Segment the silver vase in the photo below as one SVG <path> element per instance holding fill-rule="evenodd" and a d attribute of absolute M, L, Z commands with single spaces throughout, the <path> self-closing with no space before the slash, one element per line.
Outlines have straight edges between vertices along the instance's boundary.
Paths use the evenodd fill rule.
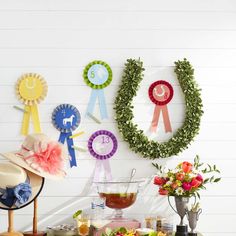
<path fill-rule="evenodd" d="M 194 234 L 195 232 L 196 234 L 195 229 L 197 225 L 197 222 L 199 218 L 199 216 L 202 212 L 202 209 L 199 209 L 197 212 L 195 211 L 190 210 L 190 211 L 187 210 L 186 212 L 187 218 L 189 222 L 189 226 L 191 229 L 190 233 Z"/>
<path fill-rule="evenodd" d="M 189 197 L 185 197 L 177 196 L 173 197 L 175 198 L 175 203 L 176 209 L 172 206 L 168 195 L 168 200 L 171 207 L 180 217 L 181 221 L 180 219 L 180 223 L 179 225 L 183 226 L 184 224 L 183 220 L 185 215 L 186 215 L 186 211 L 188 207 L 189 199 Z"/>

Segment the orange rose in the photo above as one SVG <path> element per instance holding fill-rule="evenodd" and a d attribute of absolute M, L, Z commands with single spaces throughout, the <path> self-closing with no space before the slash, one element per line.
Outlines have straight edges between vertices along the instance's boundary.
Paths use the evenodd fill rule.
<path fill-rule="evenodd" d="M 176 189 L 178 187 L 177 183 L 172 183 L 171 187 L 173 188 L 171 189 Z"/>
<path fill-rule="evenodd" d="M 176 179 L 180 181 L 183 181 L 184 177 L 185 177 L 183 173 L 176 173 Z"/>
<path fill-rule="evenodd" d="M 187 162 L 183 162 L 182 164 L 182 168 L 183 172 L 187 173 L 191 172 L 193 165 L 191 163 Z"/>

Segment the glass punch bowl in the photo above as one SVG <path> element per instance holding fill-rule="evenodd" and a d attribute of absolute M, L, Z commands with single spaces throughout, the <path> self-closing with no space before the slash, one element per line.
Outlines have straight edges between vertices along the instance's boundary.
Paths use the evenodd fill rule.
<path fill-rule="evenodd" d="M 125 220 L 125 218 L 123 218 L 123 213 L 122 209 L 128 208 L 129 207 L 135 203 L 139 189 L 144 180 L 135 180 L 123 179 L 120 179 L 116 180 L 100 182 L 95 182 L 100 197 L 105 199 L 105 203 L 107 207 L 115 210 L 114 214 L 113 219 L 120 220 Z"/>

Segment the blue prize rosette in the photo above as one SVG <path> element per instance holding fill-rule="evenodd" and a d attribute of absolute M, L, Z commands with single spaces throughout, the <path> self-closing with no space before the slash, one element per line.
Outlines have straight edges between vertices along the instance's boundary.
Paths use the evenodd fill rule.
<path fill-rule="evenodd" d="M 54 109 L 52 116 L 52 122 L 55 128 L 60 131 L 59 143 L 60 142 L 64 144 L 66 140 L 69 154 L 71 158 L 70 161 L 70 167 L 77 166 L 75 154 L 73 138 L 69 137 L 72 136 L 72 131 L 74 131 L 79 125 L 81 120 L 81 116 L 80 113 L 77 108 L 72 105 L 68 104 L 61 104 Z"/>
<path fill-rule="evenodd" d="M 92 88 L 92 90 L 87 108 L 86 114 L 90 114 L 93 115 L 94 110 L 96 102 L 97 98 L 98 99 L 101 117 L 101 119 L 105 119 L 109 117 L 108 116 L 105 97 L 104 92 L 104 88 L 108 86 L 111 83 L 112 79 L 112 71 L 109 65 L 106 63 L 102 61 L 93 61 L 86 66 L 83 74 L 84 80 L 87 85 Z"/>

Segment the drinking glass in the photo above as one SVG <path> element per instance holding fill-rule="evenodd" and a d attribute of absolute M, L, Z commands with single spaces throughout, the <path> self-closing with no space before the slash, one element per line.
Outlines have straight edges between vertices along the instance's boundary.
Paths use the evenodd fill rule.
<path fill-rule="evenodd" d="M 76 220 L 77 220 L 77 231 L 80 236 L 87 236 L 89 234 L 90 226 L 90 216 L 87 214 L 86 213 L 82 213 L 82 214 L 78 216 Z"/>

